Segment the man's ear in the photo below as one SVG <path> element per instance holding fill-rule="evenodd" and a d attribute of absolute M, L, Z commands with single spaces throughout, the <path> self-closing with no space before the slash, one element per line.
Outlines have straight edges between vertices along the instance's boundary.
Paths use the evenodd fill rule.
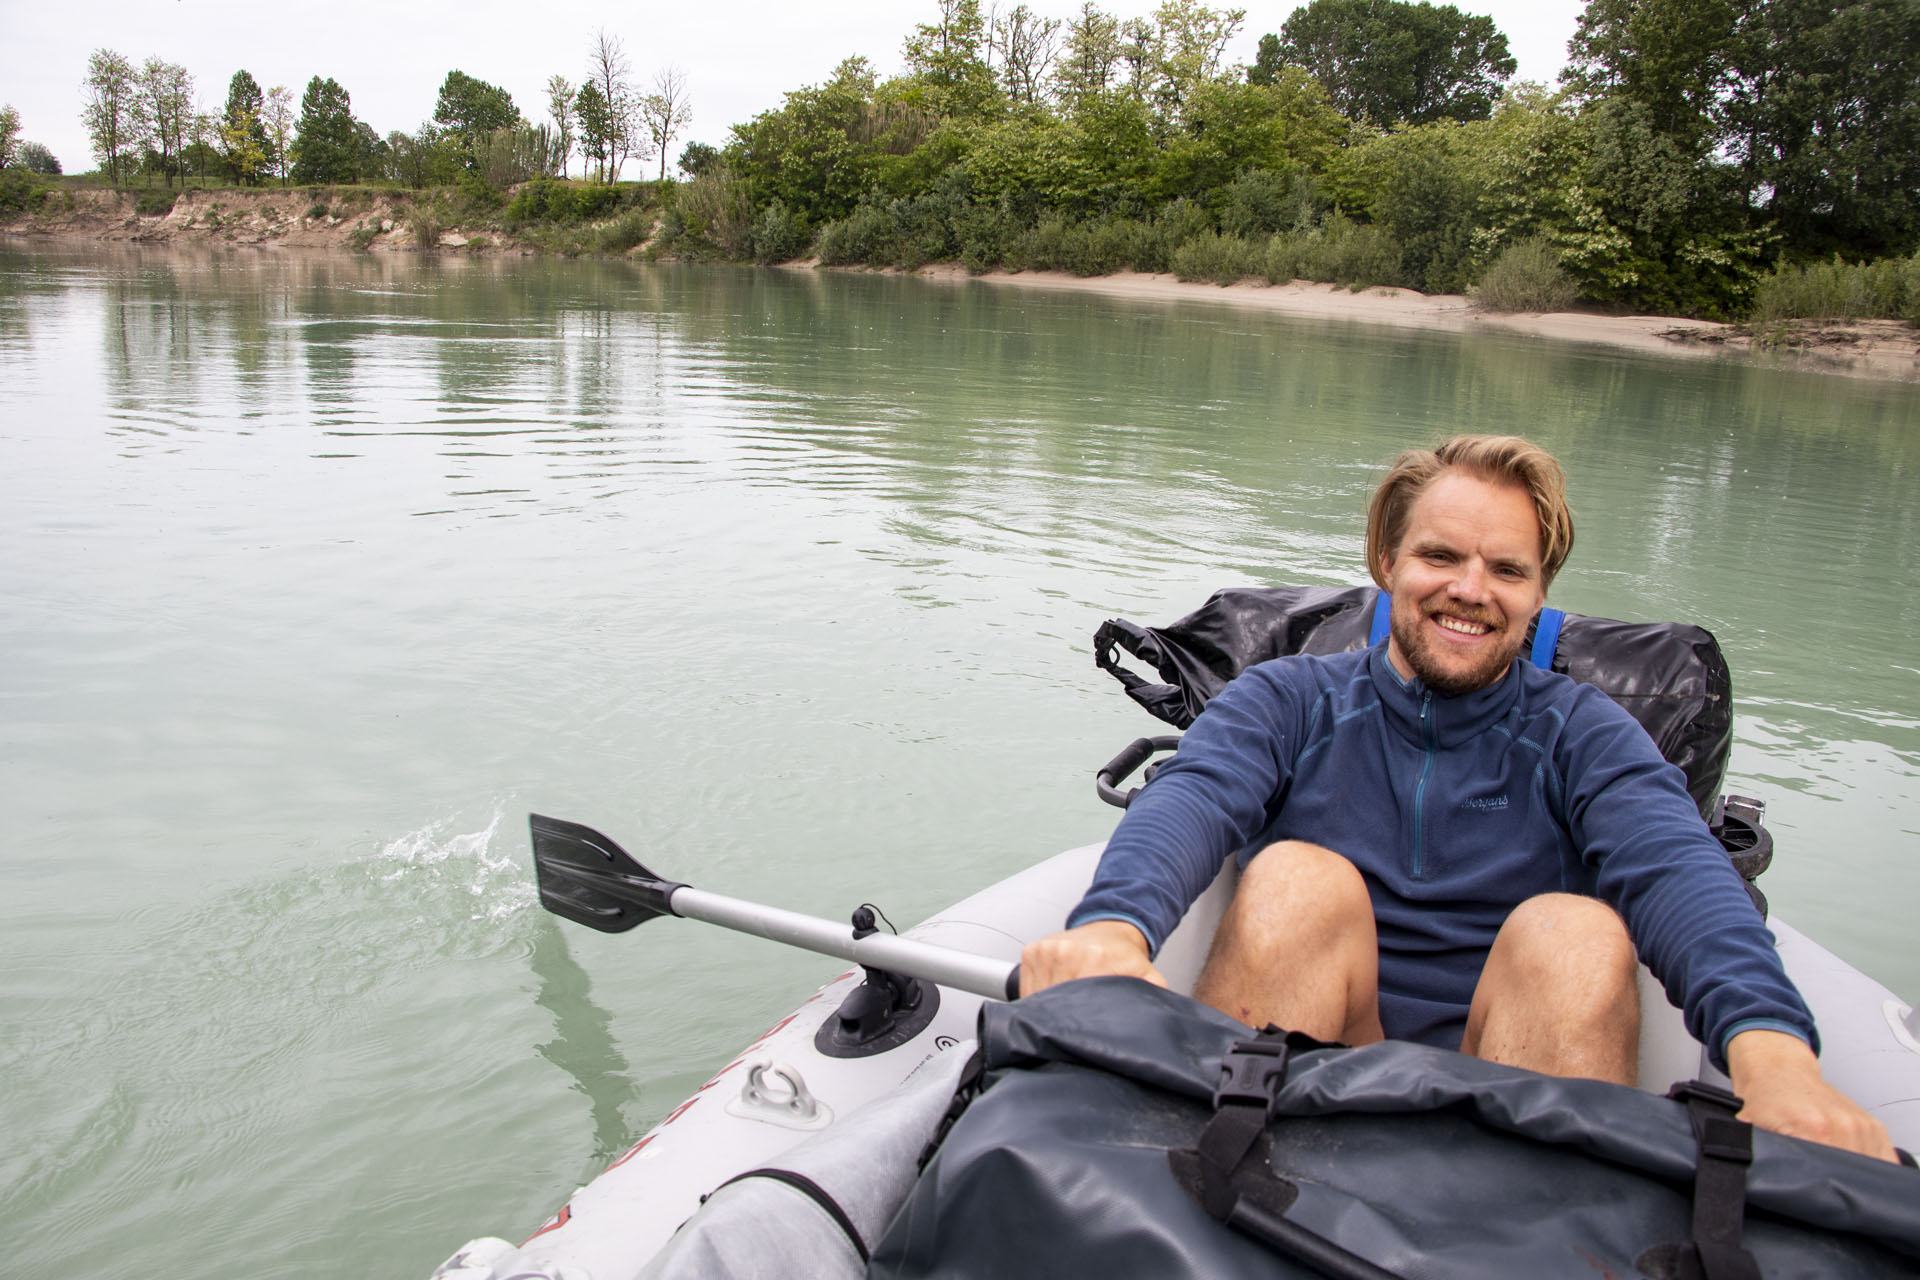
<path fill-rule="evenodd" d="M 1378 571 L 1377 580 L 1385 584 L 1387 589 L 1391 594 L 1392 586 L 1392 573 L 1394 561 L 1394 557 L 1391 552 L 1383 550 L 1378 557 L 1377 563 Z"/>

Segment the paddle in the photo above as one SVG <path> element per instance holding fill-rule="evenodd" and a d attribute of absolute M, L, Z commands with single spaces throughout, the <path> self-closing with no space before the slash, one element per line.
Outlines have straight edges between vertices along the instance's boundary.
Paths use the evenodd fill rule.
<path fill-rule="evenodd" d="M 852 926 L 720 895 L 658 877 L 602 833 L 583 825 L 535 814 L 530 819 L 535 868 L 542 904 L 556 915 L 604 932 L 623 932 L 662 914 L 692 919 L 994 999 L 1016 999 L 1019 985 L 1018 966 L 886 933 L 856 937 Z"/>

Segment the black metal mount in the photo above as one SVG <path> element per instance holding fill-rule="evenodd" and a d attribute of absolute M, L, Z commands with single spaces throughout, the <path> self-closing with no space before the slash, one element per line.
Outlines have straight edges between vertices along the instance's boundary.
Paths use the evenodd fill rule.
<path fill-rule="evenodd" d="M 845 998 L 837 1011 L 822 1024 L 815 1036 L 815 1048 L 826 1057 L 850 1059 L 870 1057 L 897 1047 L 914 1038 L 931 1022 L 939 1007 L 939 989 L 934 983 L 870 965 L 862 965 L 866 979 Z M 852 915 L 853 936 L 858 940 L 876 932 L 873 908 L 863 904 Z"/>

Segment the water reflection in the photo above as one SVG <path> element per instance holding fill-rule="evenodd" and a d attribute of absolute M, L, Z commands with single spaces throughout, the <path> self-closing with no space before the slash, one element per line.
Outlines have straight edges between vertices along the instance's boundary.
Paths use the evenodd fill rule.
<path fill-rule="evenodd" d="M 531 966 L 540 983 L 536 1001 L 553 1015 L 555 1039 L 535 1047 L 537 1052 L 569 1075 L 589 1101 L 593 1124 L 593 1151 L 589 1160 L 595 1169 L 602 1167 L 631 1140 L 622 1110 L 637 1097 L 628 1062 L 618 1048 L 611 1031 L 611 1016 L 592 999 L 589 978 L 570 954 L 564 933 L 550 915 L 540 913 L 534 921 Z"/>

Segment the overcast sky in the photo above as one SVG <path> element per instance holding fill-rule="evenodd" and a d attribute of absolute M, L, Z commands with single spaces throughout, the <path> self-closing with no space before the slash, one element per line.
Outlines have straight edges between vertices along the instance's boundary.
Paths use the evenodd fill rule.
<path fill-rule="evenodd" d="M 625 6 L 570 0 L 505 3 L 500 0 L 336 0 L 322 4 L 275 4 L 249 0 L 72 0 L 0 0 L 0 101 L 20 111 L 23 139 L 48 145 L 69 173 L 94 167 L 80 115 L 86 58 L 94 48 L 110 47 L 138 63 L 151 55 L 182 64 L 193 74 L 201 109 L 219 109 L 231 74 L 244 67 L 264 87 L 287 84 L 297 99 L 311 76 L 331 76 L 349 91 L 355 113 L 383 136 L 394 129 L 413 130 L 431 116 L 439 84 L 455 68 L 506 88 L 529 119 L 544 122 L 548 76 L 582 77 L 590 35 L 600 26 L 623 39 L 639 82 L 671 64 L 685 71 L 692 95 L 694 123 L 672 154 L 692 140 L 723 144 L 730 126 L 779 105 L 785 91 L 824 80 L 847 55 L 865 54 L 883 75 L 899 70 L 903 37 L 936 12 L 932 0 L 823 0 L 813 5 L 747 0 Z M 1585 0 L 1455 0 L 1468 13 L 1490 13 L 1508 38 L 1522 78 L 1553 82 Z M 1228 57 L 1250 63 L 1261 33 L 1278 31 L 1295 4 L 1254 2 Z M 1100 7 L 1119 16 L 1145 15 L 1157 7 L 1153 0 L 1110 0 Z M 1037 12 L 1062 19 L 1079 10 L 1077 0 L 1028 0 Z"/>

